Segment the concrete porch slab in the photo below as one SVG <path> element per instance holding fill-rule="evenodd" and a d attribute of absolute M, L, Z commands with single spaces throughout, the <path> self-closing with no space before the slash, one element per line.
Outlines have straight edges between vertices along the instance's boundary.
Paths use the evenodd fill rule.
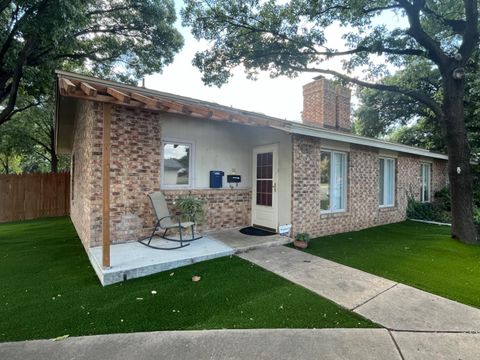
<path fill-rule="evenodd" d="M 213 232 L 209 232 L 207 237 L 217 240 L 234 249 L 236 253 L 240 253 L 254 249 L 288 244 L 293 241 L 291 238 L 279 235 L 278 234 L 266 236 L 252 236 L 243 234 L 239 230 L 242 228 L 235 228 L 237 229 L 232 229 Z"/>
<path fill-rule="evenodd" d="M 93 267 L 103 286 L 108 285 L 129 279 L 141 277 L 207 260 L 234 254 L 235 250 L 227 245 L 213 239 L 208 236 L 204 236 L 203 238 L 193 242 L 188 246 L 180 249 L 170 250 L 161 250 L 153 249 L 136 242 L 131 242 L 119 244 L 115 244 L 111 246 L 111 268 L 103 269 L 101 265 L 102 261 L 102 247 L 93 247 L 89 249 L 89 257 Z M 154 239 L 151 245 L 160 246 L 174 246 L 174 243 L 158 239 Z"/>

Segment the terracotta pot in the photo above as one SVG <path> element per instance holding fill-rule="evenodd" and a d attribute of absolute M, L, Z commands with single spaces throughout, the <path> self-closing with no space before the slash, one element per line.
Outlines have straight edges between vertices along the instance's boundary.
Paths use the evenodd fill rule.
<path fill-rule="evenodd" d="M 293 244 L 295 248 L 300 249 L 306 249 L 308 247 L 308 243 L 304 241 L 296 240 L 294 240 Z"/>

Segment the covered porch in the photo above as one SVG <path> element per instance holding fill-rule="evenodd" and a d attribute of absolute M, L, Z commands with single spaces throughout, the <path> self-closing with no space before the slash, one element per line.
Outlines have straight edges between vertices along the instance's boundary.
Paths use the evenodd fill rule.
<path fill-rule="evenodd" d="M 237 247 L 218 240 L 219 235 L 207 235 L 244 226 L 258 225 L 277 232 L 280 225 L 291 224 L 292 139 L 283 121 L 260 114 L 246 112 L 219 105 L 68 73 L 59 72 L 57 87 L 57 149 L 72 156 L 72 220 L 102 283 L 106 284 L 165 270 L 191 263 L 234 253 Z M 177 201 L 184 196 L 194 196 L 203 202 L 205 212 L 203 221 L 199 222 L 197 230 L 208 236 L 180 251 L 158 251 L 140 248 L 136 240 L 150 235 L 156 222 L 147 194 L 160 191 L 164 194 L 171 214 L 178 210 Z M 251 246 L 257 247 L 264 239 L 256 237 L 240 246 L 244 252 Z M 223 177 L 215 187 L 210 182 L 211 171 L 223 173 Z M 239 241 L 238 234 L 228 233 L 233 242 Z M 228 182 L 229 174 L 237 177 L 238 181 Z"/>

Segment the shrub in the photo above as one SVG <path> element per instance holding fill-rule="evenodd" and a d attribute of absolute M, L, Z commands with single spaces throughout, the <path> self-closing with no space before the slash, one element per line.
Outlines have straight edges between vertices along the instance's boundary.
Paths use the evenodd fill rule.
<path fill-rule="evenodd" d="M 437 203 L 439 207 L 444 208 L 442 209 L 450 213 L 451 209 L 451 198 L 450 191 L 448 187 L 444 187 L 444 188 L 434 193 L 434 199 L 435 203 Z"/>
<path fill-rule="evenodd" d="M 432 221 L 447 223 L 451 223 L 451 216 L 449 212 L 444 209 L 444 205 L 440 202 L 424 203 L 419 202 L 412 198 L 408 199 L 407 212 L 407 217 L 413 219 Z"/>
<path fill-rule="evenodd" d="M 477 226 L 480 226 L 480 207 L 475 207 L 474 210 L 474 221 Z"/>

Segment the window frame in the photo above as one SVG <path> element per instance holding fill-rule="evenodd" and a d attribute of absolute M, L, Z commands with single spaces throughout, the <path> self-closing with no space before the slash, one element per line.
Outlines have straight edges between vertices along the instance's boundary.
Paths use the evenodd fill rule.
<path fill-rule="evenodd" d="M 330 153 L 330 172 L 329 181 L 330 195 L 333 188 L 333 182 L 335 178 L 332 170 L 334 167 L 333 165 L 335 156 L 333 155 L 338 154 L 343 155 L 345 160 L 343 165 L 344 177 L 344 181 L 345 185 L 342 193 L 343 197 L 343 203 L 344 205 L 342 209 L 332 209 L 331 196 L 330 198 L 330 202 L 328 211 L 320 208 L 320 214 L 342 213 L 346 212 L 348 207 L 347 202 L 348 196 L 347 198 L 348 178 L 348 152 L 329 149 L 320 149 L 320 159 L 322 153 Z M 320 185 L 321 187 L 321 180 Z"/>
<path fill-rule="evenodd" d="M 378 162 L 379 177 L 378 186 L 378 190 L 379 208 L 390 208 L 395 207 L 396 201 L 396 159 L 393 157 L 380 156 Z M 381 204 L 385 199 L 385 169 L 386 169 L 385 165 L 385 161 L 391 161 L 393 162 L 393 166 L 392 199 L 393 202 L 390 204 Z M 383 160 L 384 162 L 383 185 L 384 186 L 383 193 L 383 199 L 380 199 L 380 188 L 381 184 L 380 179 L 381 179 L 380 170 L 380 161 Z"/>
<path fill-rule="evenodd" d="M 422 162 L 420 167 L 421 171 L 421 186 L 420 201 L 423 203 L 427 203 L 431 202 L 431 183 L 432 175 L 431 171 L 432 171 L 431 163 L 426 162 Z M 424 183 L 425 185 L 424 176 L 424 167 L 428 167 L 428 180 L 427 184 L 428 192 L 428 199 L 424 199 Z"/>
<path fill-rule="evenodd" d="M 175 138 L 165 138 L 161 140 L 161 166 L 160 183 L 162 189 L 194 189 L 194 173 L 193 158 L 195 151 L 195 147 L 193 142 L 187 140 Z M 184 185 L 178 184 L 173 185 L 171 184 L 165 184 L 165 173 L 164 168 L 165 156 L 164 158 L 165 153 L 164 148 L 166 144 L 180 145 L 189 146 L 190 150 L 189 157 L 189 167 L 188 184 Z"/>

